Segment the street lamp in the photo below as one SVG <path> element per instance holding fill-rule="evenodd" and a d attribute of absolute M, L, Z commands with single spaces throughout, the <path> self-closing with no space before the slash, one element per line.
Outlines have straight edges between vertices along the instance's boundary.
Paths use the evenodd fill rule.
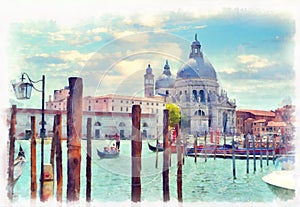
<path fill-rule="evenodd" d="M 40 201 L 44 201 L 43 193 L 44 179 L 44 146 L 45 130 L 44 109 L 44 99 L 45 93 L 44 95 L 45 87 L 45 77 L 43 74 L 41 80 L 35 81 L 32 80 L 27 73 L 22 73 L 21 78 L 21 82 L 16 83 L 12 84 L 17 99 L 21 99 L 22 100 L 26 99 L 30 99 L 31 95 L 32 88 L 36 90 L 37 91 L 42 93 L 42 124 L 41 122 L 42 127 L 40 135 L 41 137 L 41 163 L 40 184 Z M 34 84 L 39 82 L 42 82 L 42 90 L 37 89 L 34 85 Z M 26 77 L 27 78 L 29 82 L 25 82 Z"/>

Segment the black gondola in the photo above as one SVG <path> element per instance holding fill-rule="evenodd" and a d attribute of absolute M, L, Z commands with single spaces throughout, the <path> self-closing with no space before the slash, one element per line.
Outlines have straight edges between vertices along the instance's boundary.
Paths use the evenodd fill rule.
<path fill-rule="evenodd" d="M 113 152 L 111 151 L 105 152 L 107 151 L 99 151 L 97 148 L 97 153 L 100 158 L 103 159 L 108 159 L 115 158 L 119 157 L 119 152 L 117 151 Z"/>
<path fill-rule="evenodd" d="M 26 159 L 25 154 L 20 144 L 18 155 L 16 159 L 14 161 L 14 169 L 13 178 L 13 182 L 9 183 L 8 182 L 7 190 L 11 193 L 16 183 L 22 174 L 24 168 L 26 163 Z"/>
<path fill-rule="evenodd" d="M 155 146 L 150 145 L 150 143 L 148 143 L 148 146 L 151 151 L 156 152 L 156 148 Z M 158 147 L 157 150 L 158 148 L 158 152 L 160 152 L 164 151 L 164 148 L 162 147 Z"/>

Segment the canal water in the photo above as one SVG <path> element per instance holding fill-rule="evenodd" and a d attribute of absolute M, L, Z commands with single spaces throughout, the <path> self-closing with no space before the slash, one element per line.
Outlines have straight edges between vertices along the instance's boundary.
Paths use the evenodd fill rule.
<path fill-rule="evenodd" d="M 261 169 L 259 159 L 256 160 L 256 172 L 253 171 L 254 167 L 253 159 L 249 163 L 249 174 L 246 173 L 246 160 L 236 160 L 236 180 L 233 179 L 232 166 L 232 159 L 208 158 L 206 163 L 204 158 L 198 157 L 196 164 L 193 157 L 185 157 L 182 172 L 183 176 L 182 181 L 183 185 L 182 190 L 184 203 L 225 203 L 259 203 L 289 202 L 296 196 L 292 193 L 284 193 L 278 196 L 271 187 L 262 181 L 262 177 L 276 169 L 270 158 L 269 163 L 267 167 L 267 161 L 263 159 L 263 166 Z M 102 150 L 106 146 L 111 145 L 115 142 L 106 140 L 92 140 L 92 184 L 91 195 L 93 202 L 123 202 L 130 201 L 131 197 L 131 140 L 121 140 L 120 157 L 115 159 L 100 159 L 97 155 L 97 148 Z M 142 154 L 142 168 L 141 177 L 142 191 L 141 198 L 143 202 L 158 202 L 163 201 L 162 180 L 163 152 L 158 153 L 158 168 L 155 168 L 156 154 L 148 149 L 147 141 L 143 141 Z M 14 188 L 14 203 L 22 202 L 23 204 L 30 201 L 30 142 L 25 140 L 20 141 L 18 140 L 15 145 L 16 146 L 15 153 L 17 153 L 20 143 L 24 149 L 27 161 L 24 171 Z M 171 165 L 169 175 L 170 195 L 171 201 L 176 201 L 177 195 L 177 184 L 176 180 L 177 168 L 177 158 L 176 154 L 171 154 Z M 86 181 L 86 140 L 82 140 L 81 180 L 80 199 L 85 201 Z M 62 141 L 63 159 L 63 200 L 66 201 L 67 171 L 67 150 L 66 141 Z M 46 164 L 50 162 L 50 152 L 51 144 L 45 144 L 44 159 Z M 40 144 L 37 144 L 37 176 L 39 179 L 40 169 Z"/>

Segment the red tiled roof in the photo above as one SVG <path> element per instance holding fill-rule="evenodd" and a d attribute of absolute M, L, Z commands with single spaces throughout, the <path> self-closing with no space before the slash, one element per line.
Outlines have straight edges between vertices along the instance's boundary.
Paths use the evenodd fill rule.
<path fill-rule="evenodd" d="M 275 112 L 271 111 L 257 110 L 244 109 L 240 109 L 236 111 L 239 112 L 246 112 L 251 113 L 255 115 L 264 116 L 270 116 L 275 117 Z"/>

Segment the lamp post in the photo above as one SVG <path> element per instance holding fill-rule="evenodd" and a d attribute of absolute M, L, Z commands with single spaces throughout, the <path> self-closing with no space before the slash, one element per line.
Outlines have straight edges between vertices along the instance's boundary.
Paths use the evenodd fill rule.
<path fill-rule="evenodd" d="M 36 90 L 37 91 L 42 93 L 42 128 L 40 133 L 41 139 L 41 162 L 40 183 L 40 201 L 44 201 L 43 191 L 44 181 L 44 148 L 45 128 L 44 111 L 45 83 L 45 77 L 43 74 L 41 80 L 35 81 L 32 80 L 27 73 L 22 73 L 21 78 L 21 82 L 20 82 L 13 84 L 13 88 L 16 95 L 16 98 L 22 100 L 26 99 L 30 99 L 31 95 L 32 88 Z M 42 82 L 42 90 L 37 89 L 34 85 L 34 84 L 39 82 Z M 23 81 L 27 78 L 29 82 L 27 82 Z M 27 77 L 25 79 L 24 75 L 25 76 Z"/>

